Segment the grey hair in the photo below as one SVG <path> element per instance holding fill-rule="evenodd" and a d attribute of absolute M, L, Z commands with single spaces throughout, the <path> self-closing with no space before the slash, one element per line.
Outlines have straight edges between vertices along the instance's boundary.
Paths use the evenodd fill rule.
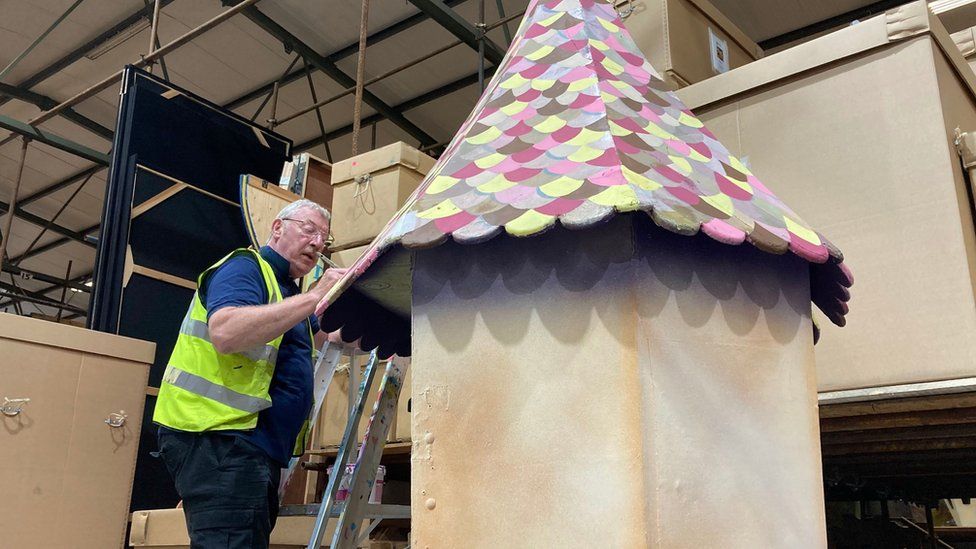
<path fill-rule="evenodd" d="M 327 209 L 315 202 L 304 198 L 294 201 L 286 206 L 277 214 L 276 219 L 282 219 L 290 216 L 300 209 L 311 209 L 322 215 L 327 221 L 331 221 L 331 214 Z"/>

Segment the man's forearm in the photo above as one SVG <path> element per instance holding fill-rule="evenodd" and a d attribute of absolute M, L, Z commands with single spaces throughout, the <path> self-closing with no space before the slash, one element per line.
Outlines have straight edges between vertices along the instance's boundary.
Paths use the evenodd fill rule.
<path fill-rule="evenodd" d="M 306 293 L 290 297 L 276 303 L 264 305 L 224 308 L 211 315 L 209 323 L 209 329 L 211 341 L 219 352 L 226 354 L 240 352 L 265 344 L 283 334 L 296 324 L 311 315 L 318 300 L 316 295 Z"/>

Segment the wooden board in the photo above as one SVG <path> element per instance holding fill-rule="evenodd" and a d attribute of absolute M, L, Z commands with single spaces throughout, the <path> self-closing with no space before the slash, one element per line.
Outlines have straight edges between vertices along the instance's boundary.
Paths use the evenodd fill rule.
<path fill-rule="evenodd" d="M 266 181 L 251 175 L 242 175 L 240 183 L 242 213 L 253 247 L 258 248 L 267 243 L 271 230 L 271 226 L 279 211 L 288 204 L 301 198 L 299 196 Z"/>
<path fill-rule="evenodd" d="M 332 165 L 325 161 L 309 155 L 309 160 L 304 187 L 305 191 L 305 198 L 317 203 L 331 211 L 332 210 L 333 190 L 330 183 L 332 170 Z"/>

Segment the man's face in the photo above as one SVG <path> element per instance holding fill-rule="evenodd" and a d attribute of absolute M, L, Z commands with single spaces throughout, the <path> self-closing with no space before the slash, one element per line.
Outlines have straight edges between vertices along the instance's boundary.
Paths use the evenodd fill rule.
<path fill-rule="evenodd" d="M 290 262 L 289 275 L 293 278 L 299 278 L 310 272 L 318 260 L 318 255 L 325 248 L 329 227 L 329 222 L 322 214 L 312 208 L 300 208 L 285 219 L 276 219 L 272 225 L 272 235 L 268 245 Z"/>

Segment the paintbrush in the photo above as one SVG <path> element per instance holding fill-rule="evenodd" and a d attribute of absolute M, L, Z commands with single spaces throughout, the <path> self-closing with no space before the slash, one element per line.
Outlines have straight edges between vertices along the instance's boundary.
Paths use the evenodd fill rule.
<path fill-rule="evenodd" d="M 329 258 L 322 253 L 318 251 L 318 257 L 331 268 L 342 268 L 334 262 Z"/>

